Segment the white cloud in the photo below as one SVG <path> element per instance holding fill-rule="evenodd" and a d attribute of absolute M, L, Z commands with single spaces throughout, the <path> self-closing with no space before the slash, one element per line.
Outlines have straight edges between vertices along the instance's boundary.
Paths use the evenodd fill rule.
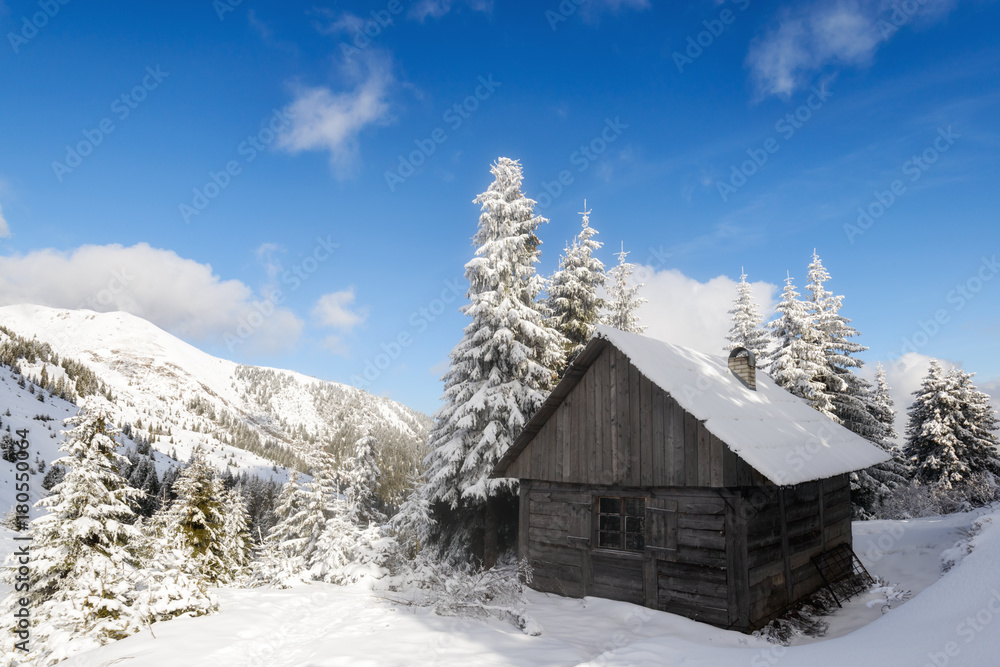
<path fill-rule="evenodd" d="M 902 27 L 912 22 L 925 22 L 937 20 L 948 13 L 955 0 L 930 0 L 918 6 L 917 15 L 902 14 L 893 22 L 895 4 L 891 6 L 883 0 L 834 0 L 830 2 L 817 2 L 782 12 L 777 24 L 762 37 L 753 40 L 746 61 L 751 70 L 759 94 L 787 96 L 808 84 L 814 74 L 828 66 L 856 66 L 869 64 L 882 42 L 887 41 Z"/>
<path fill-rule="evenodd" d="M 331 293 L 321 296 L 313 310 L 314 315 L 322 325 L 345 332 L 350 331 L 365 320 L 368 312 L 364 309 L 356 311 L 351 309 L 356 297 L 354 286 L 344 290 Z"/>
<path fill-rule="evenodd" d="M 269 282 L 273 283 L 284 268 L 276 255 L 284 250 L 282 247 L 274 243 L 264 242 L 254 251 L 258 259 L 262 264 L 267 274 Z"/>
<path fill-rule="evenodd" d="M 366 308 L 356 309 L 354 305 L 356 296 L 354 286 L 348 289 L 323 295 L 317 302 L 313 309 L 313 315 L 321 325 L 336 330 L 338 334 L 328 336 L 324 341 L 324 346 L 333 353 L 342 356 L 348 356 L 349 349 L 341 334 L 348 334 L 357 326 L 364 322 L 368 313 Z"/>
<path fill-rule="evenodd" d="M 271 353 L 292 347 L 302 330 L 303 322 L 287 309 L 262 305 L 262 311 L 269 314 L 246 338 L 239 336 L 238 327 L 252 313 L 261 311 L 256 305 L 265 301 L 239 280 L 224 280 L 214 273 L 211 266 L 180 257 L 172 251 L 154 248 L 142 243 L 131 247 L 86 245 L 69 252 L 46 249 L 33 251 L 25 255 L 0 257 L 0 306 L 27 303 L 67 309 L 85 308 L 101 312 L 122 311 L 141 317 L 174 334 L 189 340 L 225 344 L 226 335 L 236 336 L 244 343 L 238 347 L 245 353 Z"/>
<path fill-rule="evenodd" d="M 0 207 L 0 238 L 6 238 L 10 236 L 9 226 L 3 214 L 2 207 Z"/>
<path fill-rule="evenodd" d="M 343 68 L 346 79 L 356 84 L 352 91 L 336 92 L 325 86 L 299 88 L 293 101 L 284 110 L 292 119 L 291 125 L 278 138 L 277 147 L 291 153 L 315 150 L 329 151 L 331 167 L 339 178 L 350 174 L 359 153 L 359 135 L 369 126 L 385 124 L 390 120 L 389 92 L 394 81 L 391 58 L 369 50 L 361 56 L 348 60 Z"/>
<path fill-rule="evenodd" d="M 475 11 L 479 11 L 488 13 L 492 11 L 493 5 L 493 0 L 464 0 L 458 3 L 454 0 L 421 0 L 413 6 L 408 14 L 409 18 L 423 22 L 429 17 L 437 19 L 449 13 L 455 4 L 465 4 Z"/>
<path fill-rule="evenodd" d="M 725 276 L 718 276 L 704 283 L 689 277 L 675 269 L 656 271 L 649 267 L 637 267 L 635 275 L 645 284 L 639 295 L 648 300 L 638 311 L 640 324 L 647 326 L 645 334 L 670 343 L 695 349 L 710 354 L 722 354 L 726 336 L 731 326 L 731 317 L 728 313 L 736 296 L 737 281 Z M 763 282 L 753 282 L 752 292 L 762 314 L 766 317 L 773 311 L 778 286 Z"/>

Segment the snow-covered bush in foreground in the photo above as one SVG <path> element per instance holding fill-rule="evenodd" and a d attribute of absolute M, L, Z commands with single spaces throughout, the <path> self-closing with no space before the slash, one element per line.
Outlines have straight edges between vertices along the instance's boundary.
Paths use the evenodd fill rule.
<path fill-rule="evenodd" d="M 994 476 L 988 473 L 976 473 L 968 476 L 961 487 L 955 486 L 948 488 L 938 484 L 926 484 L 915 480 L 909 484 L 897 487 L 880 505 L 876 513 L 877 518 L 899 520 L 941 515 L 968 511 L 1000 500 L 1000 488 Z"/>
<path fill-rule="evenodd" d="M 400 603 L 430 608 L 439 615 L 484 619 L 494 618 L 511 623 L 528 635 L 536 636 L 541 634 L 542 628 L 534 619 L 525 613 L 526 601 L 524 597 L 522 580 L 530 584 L 532 573 L 530 565 L 526 559 L 519 562 L 500 565 L 488 570 L 481 570 L 469 565 L 454 566 L 418 555 L 405 570 L 390 581 L 386 597 Z"/>

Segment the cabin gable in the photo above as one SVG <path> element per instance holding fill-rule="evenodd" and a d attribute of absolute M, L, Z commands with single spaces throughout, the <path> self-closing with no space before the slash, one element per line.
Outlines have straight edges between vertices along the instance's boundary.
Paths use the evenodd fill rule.
<path fill-rule="evenodd" d="M 563 389 L 549 407 L 544 422 L 533 432 L 521 434 L 527 441 L 502 473 L 504 477 L 561 483 L 638 487 L 683 486 L 713 488 L 771 484 L 765 477 L 740 458 L 720 439 L 711 433 L 702 422 L 688 412 L 668 393 L 652 382 L 616 346 L 598 341 L 600 350 L 590 350 L 592 358 L 588 363 L 571 366 L 559 389 Z"/>

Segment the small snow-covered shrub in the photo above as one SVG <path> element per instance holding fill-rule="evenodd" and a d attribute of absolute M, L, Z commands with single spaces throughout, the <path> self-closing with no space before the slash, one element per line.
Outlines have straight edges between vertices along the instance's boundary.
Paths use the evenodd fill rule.
<path fill-rule="evenodd" d="M 877 579 L 875 583 L 868 593 L 875 596 L 865 604 L 869 608 L 879 607 L 883 614 L 907 600 L 912 596 L 912 591 L 898 588 L 898 584 L 891 584 L 881 579 Z"/>
<path fill-rule="evenodd" d="M 961 485 L 954 485 L 949 488 L 939 484 L 926 484 L 915 481 L 907 485 L 896 488 L 883 502 L 878 508 L 877 516 L 882 519 L 901 520 L 968 511 L 1000 500 L 1000 488 L 994 476 L 988 473 L 971 474 Z"/>
<path fill-rule="evenodd" d="M 493 618 L 511 623 L 530 636 L 541 635 L 541 628 L 537 622 L 525 613 L 525 602 L 522 580 L 530 584 L 532 573 L 530 565 L 525 558 L 518 563 L 509 563 L 487 570 L 480 570 L 470 565 L 452 565 L 418 556 L 403 573 L 394 577 L 389 587 L 389 598 L 401 603 L 429 608 L 439 615 L 472 618 L 483 620 Z"/>

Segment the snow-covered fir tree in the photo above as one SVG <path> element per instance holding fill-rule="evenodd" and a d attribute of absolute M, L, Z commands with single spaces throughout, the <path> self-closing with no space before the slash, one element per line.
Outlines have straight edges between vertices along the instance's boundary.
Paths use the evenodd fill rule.
<path fill-rule="evenodd" d="M 377 441 L 373 436 L 363 436 L 356 444 L 353 454 L 340 471 L 341 492 L 334 503 L 333 515 L 327 522 L 309 569 L 312 578 L 333 583 L 345 583 L 355 581 L 365 576 L 381 577 L 387 573 L 386 567 L 397 552 L 396 543 L 385 524 L 385 516 L 377 509 L 380 475 L 375 456 Z"/>
<path fill-rule="evenodd" d="M 970 481 L 971 477 L 979 473 L 1000 474 L 1000 460 L 998 460 L 997 417 L 989 402 L 989 397 L 977 389 L 972 382 L 972 375 L 956 368 L 946 374 L 936 361 L 932 361 L 920 388 L 913 394 L 917 397 L 908 410 L 909 417 L 904 452 L 916 480 L 945 489 L 960 488 Z"/>
<path fill-rule="evenodd" d="M 801 301 L 789 275 L 784 289 L 776 309 L 780 316 L 768 325 L 775 340 L 775 346 L 770 356 L 770 375 L 778 385 L 792 393 L 805 399 L 816 409 L 834 419 L 834 407 L 826 391 L 822 378 L 827 369 L 826 360 L 819 333 L 805 303 Z"/>
<path fill-rule="evenodd" d="M 852 502 L 855 518 L 860 519 L 874 518 L 879 507 L 897 488 L 907 483 L 907 469 L 902 460 L 901 452 L 893 441 L 897 436 L 894 426 L 895 413 L 893 401 L 890 394 L 884 369 L 880 363 L 876 371 L 876 382 L 874 388 L 869 388 L 867 382 L 858 378 L 869 397 L 866 403 L 874 425 L 868 429 L 867 438 L 893 457 L 884 463 L 851 473 L 850 477 Z"/>
<path fill-rule="evenodd" d="M 230 563 L 230 572 L 229 583 L 239 583 L 244 581 L 249 572 L 252 559 L 252 545 L 250 531 L 250 517 L 243 496 L 241 486 L 237 486 L 224 492 L 223 502 L 224 516 L 222 531 L 222 547 Z"/>
<path fill-rule="evenodd" d="M 134 634 L 143 623 L 131 610 L 135 586 L 135 572 L 140 567 L 138 549 L 144 536 L 132 525 L 136 517 L 134 508 L 142 493 L 128 486 L 118 471 L 123 458 L 117 451 L 110 423 L 102 413 L 85 413 L 73 421 L 76 425 L 61 448 L 65 455 L 53 463 L 64 468 L 65 476 L 38 505 L 47 512 L 32 521 L 29 531 L 33 553 L 26 596 L 34 618 L 28 647 L 46 653 L 72 639 L 87 638 L 94 647 Z M 5 572 L 13 591 L 16 567 Z M 13 608 L 15 595 L 11 595 L 4 609 Z M 14 618 L 5 612 L 5 623 Z"/>
<path fill-rule="evenodd" d="M 1000 475 L 1000 419 L 992 404 L 990 395 L 978 389 L 973 382 L 974 374 L 958 369 L 953 370 L 963 411 L 966 417 L 967 438 L 966 443 L 967 456 L 973 471 L 983 470 L 995 475 Z"/>
<path fill-rule="evenodd" d="M 172 489 L 177 497 L 169 507 L 162 511 L 157 522 L 162 525 L 165 543 L 183 555 L 182 570 L 190 576 L 199 577 L 211 585 L 224 585 L 233 582 L 239 569 L 230 553 L 225 550 L 226 501 L 224 488 L 214 469 L 208 464 L 201 449 L 195 449 L 190 464 L 182 471 Z"/>
<path fill-rule="evenodd" d="M 893 442 L 899 437 L 895 427 L 896 414 L 894 401 L 891 396 L 890 388 L 888 384 L 885 370 L 882 364 L 878 363 L 876 367 L 876 378 L 872 404 L 873 414 L 882 426 L 884 441 Z M 893 447 L 893 451 L 899 452 L 899 448 Z"/>
<path fill-rule="evenodd" d="M 740 281 L 737 286 L 737 295 L 732 308 L 728 312 L 732 317 L 732 324 L 729 332 L 726 337 L 728 343 L 723 350 L 727 353 L 736 348 L 743 347 L 754 353 L 760 366 L 763 367 L 766 360 L 770 342 L 770 334 L 763 325 L 763 318 L 752 295 L 751 285 L 746 281 L 747 274 L 741 271 Z"/>
<path fill-rule="evenodd" d="M 333 456 L 320 445 L 314 451 L 311 456 L 312 480 L 304 485 L 301 505 L 297 513 L 289 519 L 291 529 L 297 536 L 284 542 L 283 547 L 290 555 L 301 558 L 307 568 L 318 555 L 319 542 L 328 521 L 335 513 L 335 503 L 340 493 L 338 478 L 338 468 Z"/>
<path fill-rule="evenodd" d="M 356 521 L 364 526 L 373 523 L 384 523 L 386 518 L 380 509 L 380 502 L 378 493 L 381 482 L 381 473 L 376 458 L 379 443 L 374 436 L 367 435 L 358 440 L 352 457 L 343 467 L 340 474 L 342 494 L 356 516 Z"/>
<path fill-rule="evenodd" d="M 646 327 L 640 325 L 637 313 L 638 309 L 647 299 L 637 296 L 644 283 L 630 285 L 630 278 L 634 268 L 633 264 L 626 262 L 626 258 L 629 253 L 624 251 L 623 242 L 621 252 L 616 254 L 620 262 L 608 273 L 611 281 L 607 306 L 608 311 L 604 319 L 605 323 L 622 331 L 640 334 L 644 332 Z"/>
<path fill-rule="evenodd" d="M 869 349 L 853 340 L 859 334 L 850 324 L 850 320 L 841 315 L 843 296 L 837 296 L 826 289 L 825 284 L 831 277 L 815 250 L 808 271 L 809 309 L 824 357 L 826 369 L 818 376 L 833 407 L 833 416 L 848 429 L 873 441 L 881 440 L 881 426 L 875 418 L 871 407 L 872 397 L 870 384 L 857 377 L 853 370 L 862 367 L 863 362 L 852 355 Z"/>
<path fill-rule="evenodd" d="M 605 284 L 606 278 L 603 263 L 593 255 L 604 245 L 593 238 L 598 232 L 588 224 L 590 212 L 584 203 L 584 211 L 580 213 L 582 217 L 582 230 L 567 247 L 557 270 L 550 279 L 547 303 L 550 318 L 554 326 L 566 339 L 565 365 L 569 364 L 586 345 L 600 319 L 601 311 L 605 307 L 604 300 L 598 296 L 598 289 Z"/>
<path fill-rule="evenodd" d="M 274 506 L 275 523 L 263 541 L 258 555 L 253 564 L 253 580 L 255 584 L 263 585 L 267 584 L 286 587 L 303 576 L 305 569 L 305 561 L 296 545 L 301 545 L 299 526 L 296 521 L 307 502 L 306 493 L 299 481 L 299 474 L 293 470 L 288 481 L 282 488 Z"/>
<path fill-rule="evenodd" d="M 4 603 L 4 617 L 10 620 L 15 600 L 27 596 L 33 617 L 29 643 L 33 665 L 53 664 L 74 653 L 123 638 L 154 622 L 186 613 L 196 615 L 214 610 L 216 604 L 198 587 L 163 570 L 158 563 L 148 561 L 152 551 L 133 510 L 143 493 L 129 486 L 119 471 L 125 457 L 118 454 L 112 422 L 101 413 L 85 407 L 70 423 L 74 426 L 61 449 L 66 455 L 54 462 L 65 475 L 36 506 L 47 511 L 32 522 L 27 535 L 33 552 L 28 590 L 11 594 Z M 22 637 L 5 632 L 0 640 L 6 655 L 13 656 Z M 3 573 L 13 591 L 17 569 L 11 568 Z"/>
<path fill-rule="evenodd" d="M 545 282 L 536 274 L 540 243 L 535 230 L 545 219 L 534 213 L 535 202 L 523 195 L 521 165 L 513 160 L 500 157 L 490 170 L 496 180 L 475 201 L 482 209 L 474 241 L 476 257 L 465 265 L 469 302 L 461 311 L 472 320 L 465 328 L 463 337 L 450 354 L 450 366 L 445 375 L 444 406 L 436 413 L 427 456 L 427 498 L 435 513 L 435 536 L 439 550 L 457 556 L 483 555 L 488 567 L 496 557 L 497 529 L 506 543 L 512 544 L 517 482 L 511 479 L 489 479 L 489 473 L 551 389 L 564 356 L 564 338 L 545 322 L 537 298 Z"/>

